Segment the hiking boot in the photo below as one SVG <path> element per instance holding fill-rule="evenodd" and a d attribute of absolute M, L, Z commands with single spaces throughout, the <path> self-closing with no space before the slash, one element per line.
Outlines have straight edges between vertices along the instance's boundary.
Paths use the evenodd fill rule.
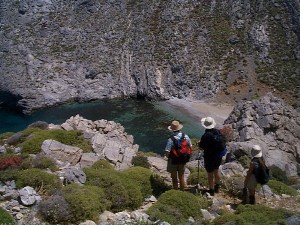
<path fill-rule="evenodd" d="M 214 188 L 214 192 L 217 193 L 219 193 L 220 185 L 221 184 L 215 184 Z"/>
<path fill-rule="evenodd" d="M 254 205 L 255 203 L 255 196 L 249 196 L 249 204 L 250 204 Z"/>
<path fill-rule="evenodd" d="M 215 190 L 213 189 L 209 189 L 207 192 L 212 196 L 214 196 Z"/>
<path fill-rule="evenodd" d="M 202 195 L 206 195 L 204 194 L 209 193 L 210 196 L 214 196 L 214 192 L 215 193 L 213 189 L 208 189 L 210 190 L 204 190 L 202 191 Z"/>

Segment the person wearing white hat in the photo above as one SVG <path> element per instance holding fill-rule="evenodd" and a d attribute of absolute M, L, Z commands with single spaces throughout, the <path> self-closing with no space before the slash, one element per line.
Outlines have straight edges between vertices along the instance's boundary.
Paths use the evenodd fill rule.
<path fill-rule="evenodd" d="M 251 204 L 255 204 L 255 189 L 258 183 L 254 174 L 255 170 L 256 170 L 260 167 L 266 168 L 266 166 L 262 156 L 263 156 L 261 147 L 258 145 L 253 145 L 251 149 L 251 155 L 252 157 L 247 174 L 245 178 L 244 184 L 243 195 L 247 195 L 247 189 L 249 192 L 249 203 Z M 244 203 L 247 203 L 247 201 L 245 198 Z"/>
<path fill-rule="evenodd" d="M 199 143 L 199 147 L 204 150 L 204 166 L 207 172 L 209 189 L 207 192 L 213 196 L 214 194 L 219 192 L 220 184 L 219 166 L 221 166 L 222 158 L 227 152 L 225 144 L 225 139 L 219 130 L 215 128 L 216 124 L 215 120 L 211 117 L 206 117 L 201 119 L 201 124 L 205 129 L 205 133 L 203 134 Z"/>
<path fill-rule="evenodd" d="M 175 146 L 177 141 L 181 140 L 185 143 L 184 145 L 191 150 L 192 144 L 190 139 L 187 135 L 182 133 L 181 129 L 184 126 L 177 121 L 175 119 L 167 129 L 173 132 L 172 136 L 168 138 L 167 144 L 165 148 L 165 154 L 168 159 L 167 171 L 171 173 L 172 182 L 173 186 L 174 189 L 178 189 L 178 179 L 179 181 L 179 186 L 182 191 L 185 187 L 184 174 L 186 161 L 182 161 L 182 160 L 174 156 L 176 148 Z"/>

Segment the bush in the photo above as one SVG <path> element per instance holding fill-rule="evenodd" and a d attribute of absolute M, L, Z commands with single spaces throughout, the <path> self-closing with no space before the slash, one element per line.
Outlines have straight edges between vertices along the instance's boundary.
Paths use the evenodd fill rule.
<path fill-rule="evenodd" d="M 32 161 L 32 164 L 34 168 L 45 169 L 49 168 L 51 171 L 55 171 L 59 170 L 59 169 L 56 164 L 54 160 L 50 158 L 43 155 L 37 155 L 36 158 L 35 157 Z"/>
<path fill-rule="evenodd" d="M 241 156 L 238 160 L 244 168 L 249 168 L 249 167 L 251 160 L 247 155 L 242 155 L 244 156 Z"/>
<path fill-rule="evenodd" d="M 45 200 L 42 200 L 38 206 L 39 206 L 39 211 L 41 214 L 45 219 L 47 221 L 53 224 L 61 223 L 70 221 L 72 217 L 70 206 L 62 195 L 54 195 Z"/>
<path fill-rule="evenodd" d="M 103 169 L 110 169 L 114 170 L 114 166 L 110 164 L 107 160 L 99 160 L 97 161 L 93 164 L 91 168 L 96 170 Z"/>
<path fill-rule="evenodd" d="M 86 184 L 97 186 L 103 188 L 106 197 L 111 203 L 111 211 L 116 212 L 121 211 L 128 208 L 134 209 L 140 206 L 142 202 L 143 198 L 140 188 L 135 182 L 128 182 L 127 178 L 121 176 L 121 173 L 114 170 L 108 169 L 101 169 L 97 170 L 93 168 L 85 168 L 84 171 L 86 173 L 87 179 Z"/>
<path fill-rule="evenodd" d="M 208 186 L 208 182 L 207 173 L 204 169 L 199 169 L 199 182 L 198 179 L 198 168 L 190 168 L 190 172 L 191 172 L 187 180 L 187 183 L 190 185 L 197 185 L 198 183 L 198 181 L 201 185 L 205 186 Z"/>
<path fill-rule="evenodd" d="M 75 146 L 80 148 L 85 152 L 90 152 L 92 149 L 90 143 L 83 138 L 82 135 L 81 131 L 77 131 L 71 130 L 73 131 L 55 130 L 42 130 L 35 128 L 35 130 L 31 133 L 30 137 L 27 137 L 25 141 L 20 144 L 22 148 L 22 153 L 35 154 L 36 154 L 41 151 L 41 146 L 44 140 L 48 139 L 52 139 L 60 142 L 67 145 Z M 32 129 L 34 128 L 29 128 Z"/>
<path fill-rule="evenodd" d="M 281 194 L 285 194 L 289 195 L 294 196 L 298 195 L 297 191 L 294 188 L 290 187 L 287 185 L 279 181 L 274 180 L 270 180 L 268 183 L 268 185 L 271 189 L 273 192 L 273 193 L 281 195 Z"/>
<path fill-rule="evenodd" d="M 22 158 L 21 156 L 13 155 L 3 155 L 5 156 L 0 156 L 0 170 L 4 170 L 8 168 L 17 168 L 21 166 L 22 162 Z"/>
<path fill-rule="evenodd" d="M 141 167 L 132 167 L 127 170 L 123 171 L 121 176 L 127 179 L 127 183 L 128 182 L 136 183 L 140 188 L 144 197 L 146 197 L 152 194 L 152 189 L 151 185 L 150 178 L 152 174 L 151 170 Z"/>
<path fill-rule="evenodd" d="M 282 182 L 286 184 L 288 183 L 288 178 L 285 172 L 285 171 L 282 170 L 278 167 L 274 165 L 273 165 L 269 167 L 270 171 L 271 179 L 276 180 Z"/>
<path fill-rule="evenodd" d="M 165 182 L 162 177 L 156 174 L 152 174 L 154 175 L 151 175 L 150 180 L 151 186 L 153 190 L 153 195 L 157 197 L 161 195 L 163 193 L 171 189 L 172 187 Z"/>
<path fill-rule="evenodd" d="M 197 222 L 202 218 L 202 214 L 200 210 L 209 206 L 209 202 L 205 199 L 201 197 L 196 196 L 190 193 L 177 190 L 171 190 L 162 194 L 159 198 L 157 202 L 148 209 L 146 213 L 150 215 L 150 218 L 155 220 L 157 219 L 165 221 L 171 224 L 186 224 L 189 217 L 193 217 Z"/>
<path fill-rule="evenodd" d="M 98 217 L 100 213 L 107 209 L 108 202 L 105 200 L 105 196 L 103 190 L 99 187 L 87 185 L 81 186 L 77 184 L 73 183 L 63 188 L 63 195 L 68 203 L 70 207 L 72 213 L 72 217 L 71 221 L 74 222 L 83 221 L 89 219 L 95 221 L 93 222 L 98 222 Z"/>
<path fill-rule="evenodd" d="M 258 225 L 273 224 L 286 224 L 284 223 L 283 223 L 283 219 L 290 217 L 293 213 L 286 211 L 288 210 L 278 208 L 276 209 L 270 208 L 266 206 L 262 205 L 239 205 L 235 213 L 236 214 L 233 214 L 227 213 L 218 217 L 214 220 L 212 224 L 215 225 L 222 225 L 227 223 L 234 224 L 245 225 L 254 224 Z"/>
<path fill-rule="evenodd" d="M 136 157 L 135 155 L 132 159 L 132 162 L 131 162 L 134 166 L 147 168 L 148 170 L 150 167 L 150 165 L 148 161 L 147 157 L 140 153 L 138 153 Z"/>
<path fill-rule="evenodd" d="M 0 135 L 0 145 L 4 145 L 7 139 L 15 133 L 11 132 L 6 132 L 1 134 Z"/>
<path fill-rule="evenodd" d="M 6 211 L 2 208 L 0 208 L 0 222 L 1 222 L 0 224 L 4 224 L 11 225 L 15 224 L 15 222 L 12 216 Z"/>
<path fill-rule="evenodd" d="M 16 184 L 17 188 L 21 188 L 26 186 L 30 186 L 39 189 L 40 192 L 45 192 L 45 194 L 50 194 L 54 192 L 55 190 L 60 189 L 61 185 L 60 181 L 58 176 L 51 174 L 50 174 L 39 169 L 33 168 L 31 169 L 23 170 L 18 172 L 17 175 L 16 180 Z"/>
<path fill-rule="evenodd" d="M 0 181 L 4 182 L 7 181 L 16 180 L 17 178 L 18 172 L 20 171 L 16 170 L 4 170 L 6 171 L 1 171 L 0 176 Z"/>

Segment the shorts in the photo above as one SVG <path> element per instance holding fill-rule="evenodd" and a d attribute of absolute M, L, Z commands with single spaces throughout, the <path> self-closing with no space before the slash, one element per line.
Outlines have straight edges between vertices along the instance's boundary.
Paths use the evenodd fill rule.
<path fill-rule="evenodd" d="M 204 161 L 204 166 L 207 172 L 209 173 L 214 171 L 215 170 L 219 169 L 219 165 L 220 166 L 222 161 L 222 157 L 212 158 L 206 158 L 205 156 Z"/>
<path fill-rule="evenodd" d="M 255 189 L 257 185 L 257 182 L 254 174 L 252 174 L 249 179 L 247 183 L 247 188 L 250 189 Z"/>
<path fill-rule="evenodd" d="M 179 172 L 178 173 L 179 176 L 184 174 L 185 168 L 185 164 L 172 164 L 170 159 L 169 161 L 168 159 L 167 167 L 167 171 L 171 173 Z"/>

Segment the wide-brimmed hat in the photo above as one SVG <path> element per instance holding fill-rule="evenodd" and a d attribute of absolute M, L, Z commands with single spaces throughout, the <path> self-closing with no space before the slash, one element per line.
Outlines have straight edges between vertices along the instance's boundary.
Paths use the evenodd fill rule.
<path fill-rule="evenodd" d="M 215 127 L 216 125 L 216 124 L 215 120 L 211 117 L 204 117 L 206 118 L 202 118 L 201 121 L 202 126 L 207 129 L 211 129 Z"/>
<path fill-rule="evenodd" d="M 258 145 L 253 145 L 253 146 L 251 150 L 251 154 L 253 158 L 258 158 L 262 157 L 262 150 L 260 146 Z"/>
<path fill-rule="evenodd" d="M 168 128 L 169 130 L 174 131 L 178 131 L 184 126 L 177 121 L 175 120 L 173 121 L 172 122 L 170 126 L 168 126 Z"/>

